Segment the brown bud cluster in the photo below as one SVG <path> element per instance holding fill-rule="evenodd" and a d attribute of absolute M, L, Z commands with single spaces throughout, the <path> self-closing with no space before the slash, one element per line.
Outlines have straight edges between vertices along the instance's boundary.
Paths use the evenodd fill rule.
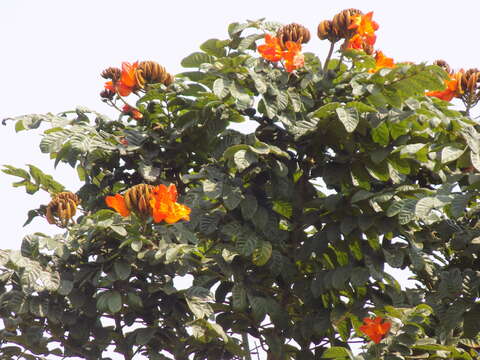
<path fill-rule="evenodd" d="M 64 227 L 68 222 L 76 213 L 76 209 L 80 201 L 79 197 L 73 193 L 69 192 L 61 192 L 56 194 L 47 206 L 46 209 L 46 215 L 47 221 L 51 224 L 55 224 Z"/>
<path fill-rule="evenodd" d="M 112 100 L 114 98 L 115 94 L 116 93 L 108 89 L 104 89 L 101 93 L 100 91 L 100 97 L 102 97 L 104 99 Z"/>
<path fill-rule="evenodd" d="M 121 69 L 114 67 L 110 67 L 102 71 L 101 76 L 106 79 L 112 80 L 114 82 L 120 80 L 122 71 L 121 70 Z"/>
<path fill-rule="evenodd" d="M 464 72 L 461 72 L 461 76 L 459 80 L 462 94 L 461 97 L 462 100 L 468 109 L 476 105 L 480 100 L 480 70 L 476 68 L 471 68 Z"/>
<path fill-rule="evenodd" d="M 290 24 L 281 27 L 276 34 L 281 46 L 283 50 L 287 50 L 285 43 L 289 41 L 295 42 L 300 44 L 309 42 L 310 38 L 310 34 L 309 30 L 302 25 L 295 23 Z"/>
<path fill-rule="evenodd" d="M 162 83 L 167 86 L 171 84 L 174 79 L 172 75 L 167 72 L 165 68 L 161 65 L 153 61 L 141 61 L 138 66 L 135 73 L 135 77 L 137 84 L 140 88 L 144 88 L 146 84 Z"/>
<path fill-rule="evenodd" d="M 351 37 L 356 33 L 356 29 L 349 29 L 352 23 L 352 16 L 357 15 L 361 15 L 362 13 L 360 10 L 352 8 L 346 9 L 335 15 L 332 20 L 332 29 L 335 34 L 340 38 L 347 39 Z"/>
<path fill-rule="evenodd" d="M 463 73 L 461 79 L 461 86 L 463 91 L 471 94 L 475 94 L 476 93 L 478 88 L 478 84 L 480 83 L 480 70 L 476 68 L 472 68 Z"/>
<path fill-rule="evenodd" d="M 150 195 L 154 187 L 154 186 L 147 184 L 139 184 L 132 187 L 125 192 L 124 195 L 125 202 L 128 209 L 135 212 L 142 217 L 146 217 L 150 216 L 151 212 L 150 202 L 149 204 Z"/>
<path fill-rule="evenodd" d="M 318 25 L 317 32 L 317 36 L 321 39 L 319 40 L 324 40 L 326 39 L 333 43 L 338 41 L 340 38 L 337 36 L 333 30 L 332 25 L 332 21 L 330 20 L 324 20 Z"/>
<path fill-rule="evenodd" d="M 322 40 L 326 39 L 332 42 L 336 42 L 342 39 L 349 39 L 356 33 L 356 29 L 349 29 L 352 23 L 352 16 L 362 14 L 361 10 L 350 8 L 342 11 L 335 15 L 332 20 L 325 20 L 321 22 L 318 26 L 317 33 L 318 37 Z"/>

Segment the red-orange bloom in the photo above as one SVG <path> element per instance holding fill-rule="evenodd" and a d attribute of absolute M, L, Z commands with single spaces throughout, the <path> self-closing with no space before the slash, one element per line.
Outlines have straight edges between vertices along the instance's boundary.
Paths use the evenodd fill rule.
<path fill-rule="evenodd" d="M 137 85 L 135 74 L 136 70 L 138 66 L 138 62 L 131 64 L 127 62 L 122 62 L 122 70 L 120 80 L 115 82 L 109 81 L 105 83 L 105 89 L 116 92 L 122 96 L 128 96 L 134 90 Z"/>
<path fill-rule="evenodd" d="M 351 17 L 351 24 L 348 29 L 356 29 L 357 34 L 364 39 L 365 43 L 371 46 L 375 45 L 376 37 L 375 32 L 379 27 L 378 23 L 372 20 L 373 12 L 370 12 L 364 15 L 362 14 L 356 14 Z"/>
<path fill-rule="evenodd" d="M 304 66 L 304 56 L 301 52 L 301 44 L 296 42 L 291 41 L 287 41 L 285 44 L 287 51 L 284 52 L 283 57 L 285 60 L 285 68 L 287 72 L 292 72 L 292 71 Z"/>
<path fill-rule="evenodd" d="M 352 38 L 350 38 L 348 42 L 347 49 L 350 49 L 363 50 L 364 46 L 364 39 L 359 34 L 355 34 Z"/>
<path fill-rule="evenodd" d="M 123 196 L 119 194 L 115 194 L 114 196 L 107 196 L 105 199 L 106 204 L 113 209 L 118 212 L 121 216 L 126 217 L 130 215 L 130 211 L 127 206 L 125 200 Z"/>
<path fill-rule="evenodd" d="M 282 59 L 283 53 L 280 43 L 279 39 L 268 34 L 265 34 L 265 44 L 259 45 L 257 49 L 263 58 L 272 62 L 276 62 Z"/>
<path fill-rule="evenodd" d="M 150 200 L 150 205 L 152 209 L 152 215 L 154 222 L 158 223 L 163 220 L 168 223 L 174 223 L 182 219 L 186 220 L 190 219 L 189 215 L 192 209 L 176 202 L 177 198 L 177 191 L 176 186 L 172 183 L 168 188 L 162 184 L 155 187 L 152 192 Z"/>
<path fill-rule="evenodd" d="M 375 68 L 369 70 L 370 73 L 373 73 L 383 68 L 391 68 L 395 67 L 394 61 L 392 58 L 386 57 L 383 53 L 383 52 L 378 50 L 375 54 L 376 65 Z"/>
<path fill-rule="evenodd" d="M 384 322 L 382 317 L 377 317 L 373 318 L 363 318 L 364 325 L 360 326 L 359 330 L 369 337 L 371 340 L 377 344 L 380 343 L 383 338 L 389 331 L 391 327 L 391 323 L 387 321 Z"/>
<path fill-rule="evenodd" d="M 139 120 L 143 118 L 143 115 L 140 111 L 135 108 L 134 108 L 127 104 L 125 104 L 122 109 L 122 112 L 127 115 L 129 115 L 133 118 L 137 120 Z"/>
<path fill-rule="evenodd" d="M 450 79 L 445 80 L 446 89 L 441 91 L 430 91 L 425 94 L 428 96 L 436 97 L 445 101 L 451 101 L 455 97 L 459 97 L 463 92 L 461 88 L 461 78 L 464 70 L 462 70 L 450 76 Z"/>

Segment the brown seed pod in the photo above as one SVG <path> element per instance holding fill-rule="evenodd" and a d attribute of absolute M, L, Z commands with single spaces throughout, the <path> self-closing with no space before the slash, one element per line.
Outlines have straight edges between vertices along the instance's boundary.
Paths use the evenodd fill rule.
<path fill-rule="evenodd" d="M 153 61 L 143 61 L 139 63 L 139 64 L 135 73 L 136 81 L 140 88 L 144 88 L 146 84 L 162 83 L 165 85 L 169 85 L 172 81 L 173 77 L 169 74 L 163 66 Z"/>
<path fill-rule="evenodd" d="M 75 215 L 77 206 L 81 202 L 78 196 L 70 192 L 62 192 L 55 195 L 46 208 L 46 213 L 45 213 L 47 220 L 50 224 L 55 224 L 59 226 L 65 226 L 69 220 Z"/>
<path fill-rule="evenodd" d="M 330 20 L 324 20 L 318 25 L 317 32 L 318 37 L 322 40 L 326 39 L 334 43 L 338 41 L 339 39 L 335 33 L 332 28 L 332 21 Z"/>
<path fill-rule="evenodd" d="M 114 82 L 120 80 L 122 71 L 121 70 L 121 69 L 114 67 L 110 67 L 102 71 L 101 75 L 103 78 L 112 80 Z"/>
<path fill-rule="evenodd" d="M 349 29 L 352 22 L 352 16 L 357 15 L 361 15 L 363 14 L 359 9 L 349 8 L 351 9 L 346 9 L 340 12 L 333 17 L 332 22 L 332 30 L 339 39 L 348 39 L 352 37 L 356 33 L 356 29 Z"/>
<path fill-rule="evenodd" d="M 293 23 L 288 25 L 282 26 L 278 31 L 276 36 L 279 40 L 282 49 L 286 50 L 286 45 L 284 44 L 288 41 L 291 41 L 302 44 L 303 43 L 307 43 L 310 39 L 310 34 L 309 30 L 302 25 L 295 23 Z"/>
<path fill-rule="evenodd" d="M 139 184 L 134 186 L 127 190 L 124 194 L 124 198 L 128 209 L 135 212 L 142 217 L 147 218 L 151 213 L 151 208 L 149 203 L 151 191 L 153 190 L 154 186 L 147 184 Z"/>
<path fill-rule="evenodd" d="M 447 73 L 452 74 L 453 72 L 451 68 L 448 63 L 444 60 L 439 59 L 439 60 L 434 61 L 433 64 L 438 66 L 444 69 Z"/>

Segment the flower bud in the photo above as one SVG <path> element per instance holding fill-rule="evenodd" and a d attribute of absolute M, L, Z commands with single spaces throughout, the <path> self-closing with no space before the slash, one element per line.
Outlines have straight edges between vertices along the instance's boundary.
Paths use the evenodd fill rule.
<path fill-rule="evenodd" d="M 361 15 L 363 14 L 360 10 L 351 8 L 350 9 L 346 9 L 337 14 L 333 17 L 332 24 L 332 30 L 338 38 L 342 38 L 347 39 L 351 38 L 356 32 L 356 29 L 350 29 L 352 22 L 351 17 L 355 15 Z"/>
<path fill-rule="evenodd" d="M 61 192 L 56 194 L 47 206 L 46 209 L 46 215 L 47 221 L 51 224 L 55 224 L 58 226 L 65 226 L 69 219 L 70 219 L 75 215 L 77 206 L 81 202 L 77 195 L 70 192 Z"/>
<path fill-rule="evenodd" d="M 310 40 L 310 34 L 309 30 L 302 25 L 294 23 L 288 25 L 282 26 L 278 31 L 276 36 L 279 40 L 281 46 L 283 50 L 287 50 L 285 43 L 288 41 L 299 43 L 299 44 L 306 43 Z"/>
<path fill-rule="evenodd" d="M 103 78 L 112 80 L 114 82 L 119 81 L 121 77 L 122 72 L 121 69 L 114 67 L 110 67 L 102 71 L 101 75 Z"/>
<path fill-rule="evenodd" d="M 452 74 L 453 72 L 451 68 L 448 63 L 444 60 L 439 59 L 439 60 L 434 61 L 433 64 L 438 66 L 444 69 L 448 74 Z"/>
<path fill-rule="evenodd" d="M 100 97 L 104 98 L 105 99 L 112 100 L 114 98 L 115 94 L 115 92 L 109 89 L 106 89 L 101 92 L 100 93 Z"/>
<path fill-rule="evenodd" d="M 147 184 L 139 184 L 134 186 L 129 189 L 124 193 L 124 197 L 127 208 L 131 211 L 135 211 L 139 215 L 145 218 L 151 215 L 151 209 L 149 201 L 151 192 L 153 190 L 154 186 Z"/>
<path fill-rule="evenodd" d="M 332 25 L 332 21 L 330 20 L 324 20 L 318 25 L 317 32 L 318 37 L 322 40 L 326 39 L 333 43 L 337 42 L 339 39 L 333 30 Z"/>
<path fill-rule="evenodd" d="M 137 84 L 142 88 L 144 88 L 146 84 L 163 83 L 161 84 L 168 85 L 173 82 L 173 78 L 166 70 L 163 66 L 153 61 L 144 61 L 139 63 L 135 75 Z"/>
<path fill-rule="evenodd" d="M 480 81 L 480 70 L 476 69 L 477 68 L 472 68 L 463 73 L 461 77 L 461 86 L 463 91 L 469 93 L 470 96 L 473 96 L 476 92 L 478 87 L 477 85 Z"/>

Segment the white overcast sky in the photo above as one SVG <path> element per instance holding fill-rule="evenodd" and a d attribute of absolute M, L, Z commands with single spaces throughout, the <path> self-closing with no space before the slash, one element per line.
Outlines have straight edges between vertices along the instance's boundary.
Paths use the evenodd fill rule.
<path fill-rule="evenodd" d="M 312 40 L 304 46 L 304 51 L 316 52 L 321 58 L 325 57 L 328 44 L 316 38 L 316 29 L 319 22 L 331 18 L 340 10 L 351 7 L 360 8 L 363 12 L 374 11 L 374 19 L 380 24 L 376 47 L 397 61 L 429 62 L 441 58 L 447 60 L 454 69 L 480 66 L 480 54 L 478 42 L 480 2 L 473 0 L 446 1 L 442 0 L 360 1 L 297 1 L 243 0 L 239 1 L 83 0 L 0 0 L 0 68 L 2 82 L 0 86 L 0 119 L 31 113 L 58 112 L 73 109 L 79 104 L 113 116 L 111 109 L 102 103 L 98 95 L 105 81 L 98 75 L 107 66 L 120 66 L 122 61 L 153 60 L 163 64 L 171 74 L 181 72 L 180 62 L 183 57 L 197 50 L 201 43 L 210 38 L 227 38 L 227 25 L 232 22 L 265 17 L 269 20 L 285 23 L 297 22 L 307 26 L 312 34 Z M 26 194 L 22 188 L 12 188 L 13 177 L 0 173 L 0 222 L 2 227 L 1 248 L 19 248 L 23 235 L 37 231 L 53 233 L 58 231 L 39 217 L 28 227 L 22 228 L 27 211 L 49 201 L 48 195 L 40 192 L 32 196 Z M 16 135 L 11 122 L 6 126 L 0 126 L 0 165 L 9 164 L 19 167 L 33 164 L 50 173 L 70 190 L 76 192 L 79 186 L 75 170 L 61 163 L 55 172 L 49 157 L 39 151 L 38 144 L 41 138 L 37 132 L 22 132 Z"/>

